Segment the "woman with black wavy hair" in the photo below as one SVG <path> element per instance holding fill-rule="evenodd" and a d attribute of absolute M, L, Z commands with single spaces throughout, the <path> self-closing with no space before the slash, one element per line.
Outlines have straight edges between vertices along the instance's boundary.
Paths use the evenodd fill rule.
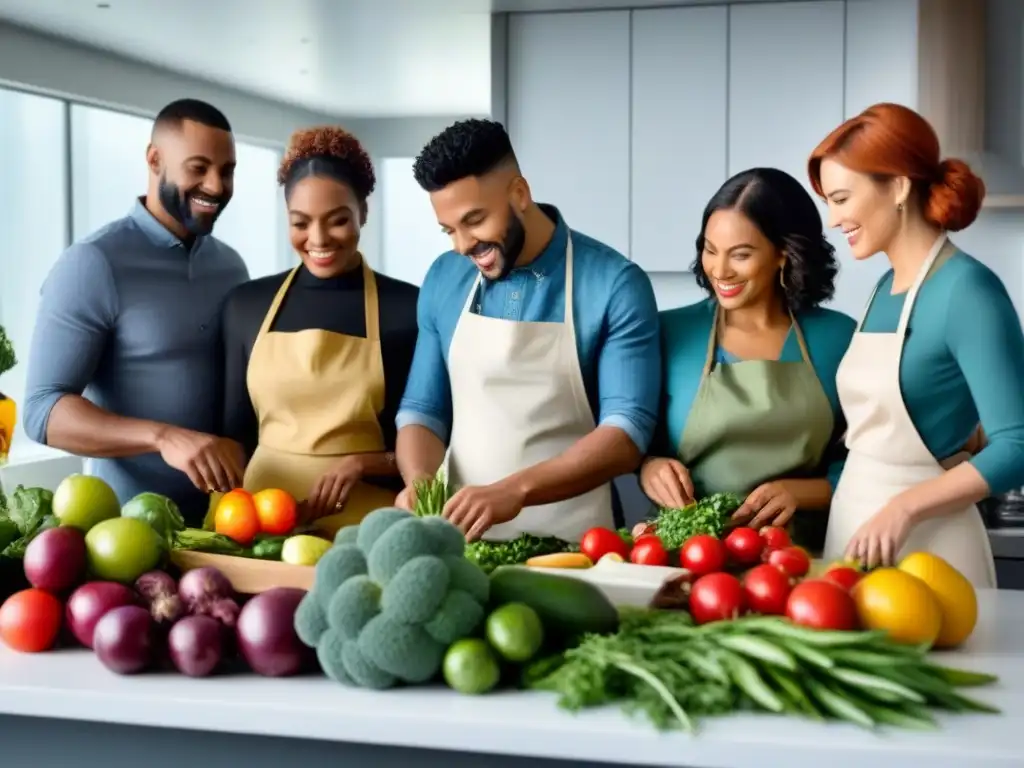
<path fill-rule="evenodd" d="M 800 511 L 797 539 L 812 549 L 822 541 L 830 498 L 845 455 L 841 440 L 844 426 L 835 383 L 837 368 L 854 332 L 854 319 L 820 305 L 832 297 L 838 266 L 815 202 L 795 177 L 775 168 L 754 168 L 731 177 L 713 197 L 705 209 L 692 268 L 698 285 L 711 294 L 705 301 L 660 313 L 664 370 L 664 400 L 660 423 L 659 455 L 648 456 L 640 470 L 641 485 L 648 498 L 662 507 L 683 507 L 693 499 L 720 492 L 736 492 L 746 499 L 733 518 L 756 528 L 766 525 L 787 526 Z"/>

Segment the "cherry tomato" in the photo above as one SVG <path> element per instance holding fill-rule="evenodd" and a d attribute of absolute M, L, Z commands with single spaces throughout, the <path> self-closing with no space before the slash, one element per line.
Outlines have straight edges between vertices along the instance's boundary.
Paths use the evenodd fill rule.
<path fill-rule="evenodd" d="M 585 533 L 580 542 L 580 551 L 588 557 L 594 564 L 607 554 L 616 554 L 624 559 L 629 556 L 629 548 L 625 541 L 614 531 L 601 527 L 595 527 Z"/>
<path fill-rule="evenodd" d="M 730 557 L 736 562 L 742 564 L 751 564 L 759 561 L 766 542 L 754 529 L 747 527 L 739 527 L 734 529 L 726 536 L 724 543 Z"/>
<path fill-rule="evenodd" d="M 56 642 L 62 622 L 63 614 L 63 607 L 60 601 L 50 593 L 35 587 L 12 594 L 0 607 L 0 639 L 11 649 L 26 653 L 33 653 L 49 650 Z"/>
<path fill-rule="evenodd" d="M 792 586 L 790 578 L 778 568 L 768 564 L 763 564 L 755 567 L 746 573 L 743 579 L 744 596 L 747 607 L 751 610 L 764 615 L 784 615 Z"/>
<path fill-rule="evenodd" d="M 792 543 L 790 538 L 785 529 L 777 526 L 765 526 L 758 531 L 765 541 L 765 552 L 790 546 Z"/>
<path fill-rule="evenodd" d="M 697 576 L 701 576 L 721 571 L 725 565 L 727 557 L 727 552 L 724 544 L 718 539 L 713 536 L 705 534 L 699 534 L 688 539 L 682 546 L 679 553 L 681 566 Z"/>
<path fill-rule="evenodd" d="M 714 621 L 736 619 L 744 610 L 744 592 L 741 582 L 735 576 L 721 572 L 703 575 L 692 584 L 689 599 L 689 610 L 696 624 L 703 624 Z"/>
<path fill-rule="evenodd" d="M 801 547 L 790 546 L 782 549 L 771 550 L 768 556 L 768 563 L 778 568 L 790 577 L 800 578 L 806 575 L 810 568 L 810 557 Z"/>
<path fill-rule="evenodd" d="M 662 566 L 668 565 L 669 559 L 668 553 L 656 535 L 644 535 L 635 541 L 634 545 L 629 555 L 630 561 L 635 564 L 645 565 Z"/>
<path fill-rule="evenodd" d="M 791 591 L 786 607 L 786 616 L 795 623 L 816 629 L 829 630 L 853 630 L 858 628 L 858 615 L 854 600 L 848 591 L 830 581 L 812 579 L 800 583 Z"/>
<path fill-rule="evenodd" d="M 861 578 L 863 574 L 855 568 L 844 566 L 830 568 L 824 575 L 823 579 L 832 582 L 849 591 Z"/>

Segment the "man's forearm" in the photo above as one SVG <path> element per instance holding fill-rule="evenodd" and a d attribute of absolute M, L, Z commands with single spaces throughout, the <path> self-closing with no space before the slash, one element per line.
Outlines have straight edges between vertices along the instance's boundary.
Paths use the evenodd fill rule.
<path fill-rule="evenodd" d="M 81 396 L 68 394 L 61 397 L 52 408 L 47 424 L 46 437 L 48 445 L 77 455 L 99 458 L 117 458 L 157 452 L 160 436 L 167 427 L 162 423 L 118 416 L 100 408 Z"/>
<path fill-rule="evenodd" d="M 617 427 L 600 426 L 558 456 L 511 475 L 502 482 L 522 495 L 525 500 L 523 506 L 535 506 L 552 503 L 579 496 L 609 482 L 617 476 L 634 472 L 643 457 L 629 435 Z"/>
<path fill-rule="evenodd" d="M 398 432 L 396 444 L 396 462 L 404 482 L 409 485 L 419 480 L 434 476 L 444 460 L 445 445 L 433 432 L 424 426 L 414 424 L 402 427 Z"/>

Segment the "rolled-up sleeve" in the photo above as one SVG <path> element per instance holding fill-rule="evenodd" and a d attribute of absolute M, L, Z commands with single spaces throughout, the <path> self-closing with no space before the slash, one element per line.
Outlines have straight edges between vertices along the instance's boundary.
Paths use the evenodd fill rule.
<path fill-rule="evenodd" d="M 617 277 L 611 291 L 607 313 L 606 332 L 597 363 L 600 426 L 615 426 L 626 432 L 642 454 L 646 455 L 656 428 L 661 390 L 661 349 L 657 303 L 649 277 L 636 264 L 629 264 Z"/>
<path fill-rule="evenodd" d="M 43 284 L 28 359 L 25 408 L 23 418 L 24 429 L 32 440 L 45 445 L 50 414 L 57 401 L 67 394 L 81 395 L 92 379 L 109 337 L 117 314 L 117 297 L 112 273 L 106 257 L 92 244 L 74 244 L 59 257 Z"/>
<path fill-rule="evenodd" d="M 452 423 L 451 390 L 444 346 L 439 334 L 435 311 L 437 291 L 441 286 L 440 259 L 430 267 L 421 287 L 417 303 L 418 334 L 408 379 L 395 422 L 398 430 L 411 425 L 420 425 L 430 430 L 447 445 Z"/>
<path fill-rule="evenodd" d="M 970 462 L 985 479 L 993 496 L 1024 486 L 1024 334 L 1013 303 L 999 277 L 987 270 L 978 270 L 958 281 L 956 311 L 948 311 L 946 335 L 948 345 L 964 376 L 976 407 L 988 443 Z"/>

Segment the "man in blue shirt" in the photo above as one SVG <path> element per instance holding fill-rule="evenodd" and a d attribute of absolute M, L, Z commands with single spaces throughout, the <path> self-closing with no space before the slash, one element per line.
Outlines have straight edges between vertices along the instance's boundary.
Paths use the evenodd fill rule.
<path fill-rule="evenodd" d="M 613 526 L 611 480 L 635 470 L 648 447 L 656 422 L 660 393 L 660 352 L 657 308 L 651 283 L 644 271 L 608 246 L 569 228 L 555 207 L 534 202 L 503 126 L 488 120 L 466 120 L 449 127 L 424 147 L 413 168 L 417 181 L 427 191 L 442 229 L 452 237 L 454 250 L 440 256 L 429 269 L 418 299 L 419 337 L 405 394 L 398 415 L 397 461 L 406 485 L 398 503 L 411 508 L 415 501 L 415 484 L 442 469 L 458 491 L 443 512 L 468 538 L 507 539 L 523 534 L 552 535 L 576 542 L 591 526 Z"/>
<path fill-rule="evenodd" d="M 157 116 L 146 158 L 149 169 L 148 191 L 127 215 L 70 246 L 57 260 L 43 285 L 28 362 L 25 428 L 31 439 L 92 459 L 89 471 L 108 481 L 122 502 L 145 490 L 171 496 L 194 525 L 202 520 L 211 490 L 228 490 L 241 484 L 244 461 L 240 446 L 213 434 L 220 421 L 222 395 L 219 309 L 229 290 L 248 279 L 247 269 L 237 252 L 209 235 L 232 194 L 235 150 L 229 123 L 220 111 L 198 100 L 180 100 L 169 105 Z"/>

